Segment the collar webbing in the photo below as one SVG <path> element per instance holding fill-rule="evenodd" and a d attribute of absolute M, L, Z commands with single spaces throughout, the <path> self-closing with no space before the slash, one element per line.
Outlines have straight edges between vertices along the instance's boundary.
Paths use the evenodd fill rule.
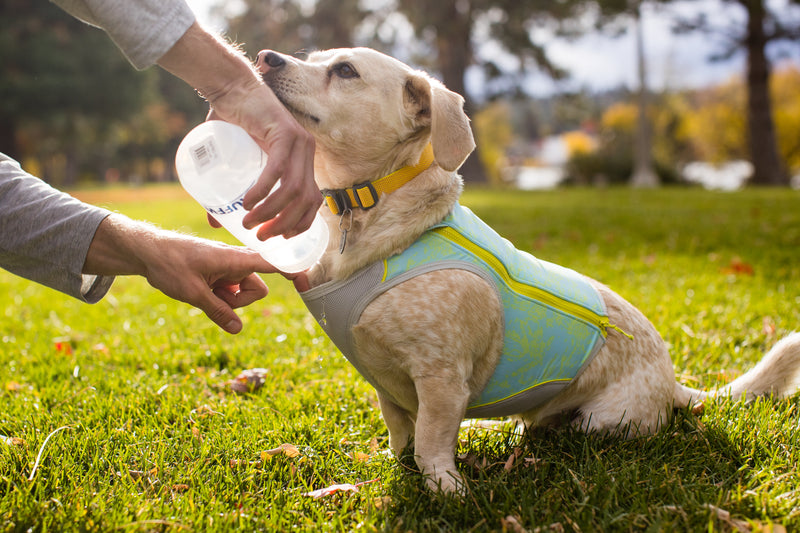
<path fill-rule="evenodd" d="M 347 211 L 357 207 L 365 210 L 374 207 L 382 195 L 396 190 L 417 176 L 432 165 L 434 158 L 432 145 L 428 144 L 422 153 L 419 162 L 415 165 L 403 167 L 390 174 L 371 182 L 366 182 L 342 189 L 325 189 L 321 191 L 331 212 L 336 215 L 341 215 Z"/>

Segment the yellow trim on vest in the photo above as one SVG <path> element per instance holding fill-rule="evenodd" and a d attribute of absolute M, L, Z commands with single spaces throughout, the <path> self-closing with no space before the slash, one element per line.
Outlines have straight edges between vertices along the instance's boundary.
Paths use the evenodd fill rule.
<path fill-rule="evenodd" d="M 490 252 L 477 245 L 457 231 L 450 227 L 436 227 L 432 231 L 470 251 L 489 265 L 513 291 L 530 298 L 541 302 L 599 327 L 604 337 L 607 337 L 607 331 L 608 327 L 623 332 L 616 326 L 610 325 L 609 319 L 573 302 L 561 298 L 544 290 L 520 282 L 512 278 L 504 264 Z"/>
<path fill-rule="evenodd" d="M 346 195 L 350 202 L 350 207 L 360 207 L 367 210 L 377 204 L 380 197 L 384 194 L 395 191 L 410 181 L 432 165 L 434 158 L 432 145 L 428 144 L 421 154 L 419 162 L 415 165 L 405 166 L 390 174 L 371 182 L 357 185 L 345 189 L 329 190 L 322 190 L 328 207 L 334 215 L 343 214 L 336 197 L 337 193 Z"/>
<path fill-rule="evenodd" d="M 474 405 L 470 405 L 467 409 L 475 409 L 493 405 L 500 403 L 511 398 L 540 387 L 544 385 L 555 383 L 564 383 L 569 382 L 574 378 L 558 378 L 541 382 L 516 392 L 510 394 L 504 397 L 480 404 Z"/>

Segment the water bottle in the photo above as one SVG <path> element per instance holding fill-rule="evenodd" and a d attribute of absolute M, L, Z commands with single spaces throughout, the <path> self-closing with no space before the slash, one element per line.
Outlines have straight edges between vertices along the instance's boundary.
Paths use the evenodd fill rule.
<path fill-rule="evenodd" d="M 256 237 L 257 227 L 250 230 L 243 228 L 242 220 L 247 212 L 243 206 L 243 199 L 246 193 L 256 182 L 267 162 L 267 156 L 245 130 L 233 124 L 218 120 L 212 120 L 200 124 L 188 133 L 181 143 L 176 154 L 176 169 L 181 183 L 185 190 L 225 228 L 245 245 L 256 251 L 270 263 L 283 272 L 294 273 L 308 269 L 318 260 L 327 247 L 328 239 L 328 228 L 318 213 L 309 230 L 288 239 L 278 236 L 262 241 Z M 281 185 L 278 181 L 273 191 Z"/>

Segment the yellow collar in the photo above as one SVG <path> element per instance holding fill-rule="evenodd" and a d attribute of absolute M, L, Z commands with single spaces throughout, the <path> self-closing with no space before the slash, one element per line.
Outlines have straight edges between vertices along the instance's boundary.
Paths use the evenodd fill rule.
<path fill-rule="evenodd" d="M 388 175 L 371 182 L 367 182 L 343 189 L 325 189 L 321 191 L 332 213 L 336 215 L 341 215 L 357 207 L 365 210 L 374 207 L 382 195 L 396 190 L 413 179 L 430 166 L 434 159 L 432 146 L 428 144 L 421 155 L 419 161 L 416 165 L 403 167 Z"/>

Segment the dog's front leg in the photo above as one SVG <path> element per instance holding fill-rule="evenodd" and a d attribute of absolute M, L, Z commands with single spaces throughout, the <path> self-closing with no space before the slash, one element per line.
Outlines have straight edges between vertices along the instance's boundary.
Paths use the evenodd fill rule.
<path fill-rule="evenodd" d="M 414 439 L 416 462 L 426 478 L 426 484 L 433 490 L 441 490 L 445 492 L 463 492 L 463 481 L 455 466 L 455 453 L 460 425 L 465 413 L 469 397 L 468 388 L 464 382 L 461 386 L 454 386 L 453 376 L 435 376 L 415 380 L 419 401 Z"/>
<path fill-rule="evenodd" d="M 414 434 L 414 421 L 410 413 L 396 404 L 387 397 L 379 392 L 378 397 L 381 410 L 382 416 L 389 432 L 389 444 L 391 449 L 397 458 L 400 460 L 403 450 L 411 445 Z"/>

